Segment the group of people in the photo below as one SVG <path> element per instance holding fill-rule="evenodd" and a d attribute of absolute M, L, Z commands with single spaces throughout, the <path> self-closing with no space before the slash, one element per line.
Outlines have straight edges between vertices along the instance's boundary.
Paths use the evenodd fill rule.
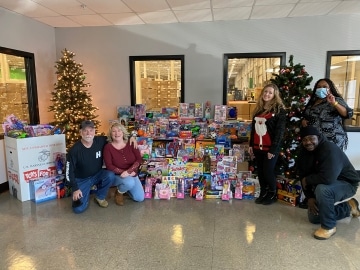
<path fill-rule="evenodd" d="M 320 228 L 314 232 L 314 237 L 318 239 L 329 239 L 336 231 L 336 221 L 349 216 L 360 217 L 359 204 L 355 198 L 350 198 L 356 194 L 360 179 L 356 171 L 343 151 L 347 146 L 348 141 L 346 132 L 344 128 L 344 120 L 352 117 L 353 111 L 346 103 L 336 89 L 332 81 L 328 79 L 321 79 L 316 82 L 312 95 L 305 108 L 300 130 L 301 142 L 301 150 L 296 163 L 303 190 L 308 202 L 308 218 L 311 223 L 320 223 Z M 142 159 L 134 137 L 129 138 L 129 133 L 123 125 L 116 123 L 111 125 L 108 136 L 95 136 L 95 127 L 92 121 L 87 120 L 82 122 L 80 129 L 81 140 L 75 143 L 68 153 L 66 175 L 67 179 L 71 184 L 72 190 L 73 212 L 78 213 L 84 212 L 88 207 L 91 188 L 96 185 L 95 202 L 101 207 L 108 207 L 106 196 L 111 186 L 116 186 L 115 195 L 115 201 L 119 206 L 124 204 L 123 194 L 127 192 L 134 201 L 144 201 L 144 191 L 137 174 Z M 249 153 L 255 157 L 260 187 L 260 196 L 254 201 L 258 204 L 269 205 L 276 201 L 277 197 L 275 167 L 281 148 L 286 125 L 286 110 L 281 98 L 279 88 L 274 84 L 268 84 L 263 88 L 256 105 L 253 115 L 253 121 L 249 147 Z M 106 168 L 102 168 L 104 161 Z"/>
<path fill-rule="evenodd" d="M 336 231 L 336 221 L 350 216 L 360 217 L 359 202 L 353 197 L 356 193 L 360 180 L 359 176 L 343 150 L 347 148 L 348 138 L 344 126 L 344 120 L 352 117 L 353 111 L 346 103 L 339 93 L 331 80 L 324 78 L 316 82 L 311 96 L 303 112 L 299 134 L 301 138 L 300 152 L 296 161 L 296 167 L 302 187 L 308 203 L 308 218 L 311 223 L 320 224 L 320 228 L 314 232 L 314 238 L 322 240 L 330 238 Z M 260 186 L 260 195 L 254 202 L 258 204 L 269 205 L 276 201 L 276 178 L 275 167 L 282 145 L 286 124 L 286 114 L 285 107 L 282 101 L 278 87 L 274 84 L 268 84 L 262 90 L 253 113 L 252 129 L 250 138 L 249 151 L 255 158 Z"/>
<path fill-rule="evenodd" d="M 90 193 L 93 187 L 96 187 L 94 201 L 101 207 L 107 208 L 108 204 L 106 197 L 111 186 L 116 186 L 115 195 L 115 201 L 117 205 L 124 205 L 124 193 L 127 193 L 135 201 L 139 202 L 144 200 L 144 191 L 137 175 L 138 169 L 142 161 L 139 150 L 137 148 L 136 138 L 131 137 L 129 141 L 129 134 L 125 127 L 119 123 L 115 123 L 111 125 L 108 136 L 95 136 L 95 127 L 93 121 L 86 120 L 81 123 L 80 130 L 81 139 L 75 143 L 68 153 L 66 171 L 66 178 L 70 183 L 72 190 L 72 204 L 74 213 L 81 213 L 88 209 Z M 102 168 L 104 163 L 106 168 Z"/>

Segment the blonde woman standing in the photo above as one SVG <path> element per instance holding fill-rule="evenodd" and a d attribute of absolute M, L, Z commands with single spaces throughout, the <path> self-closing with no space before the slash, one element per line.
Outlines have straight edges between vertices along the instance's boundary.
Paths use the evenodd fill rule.
<path fill-rule="evenodd" d="M 286 119 L 286 114 L 283 103 L 281 99 L 278 87 L 274 84 L 267 84 L 262 90 L 253 113 L 252 129 L 250 138 L 249 151 L 250 155 L 254 155 L 257 167 L 258 176 L 260 185 L 260 196 L 255 201 L 255 203 L 260 204 L 267 205 L 271 204 L 277 200 L 276 187 L 276 176 L 274 171 L 280 150 L 285 129 Z"/>

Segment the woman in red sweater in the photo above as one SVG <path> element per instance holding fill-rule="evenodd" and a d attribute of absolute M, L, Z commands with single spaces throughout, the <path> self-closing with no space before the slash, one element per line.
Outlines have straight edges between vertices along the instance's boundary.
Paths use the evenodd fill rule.
<path fill-rule="evenodd" d="M 118 187 L 115 193 L 115 201 L 117 205 L 124 205 L 123 195 L 126 191 L 134 201 L 140 202 L 144 200 L 144 191 L 141 183 L 138 177 L 137 173 L 142 161 L 139 150 L 134 148 L 128 141 L 129 134 L 125 127 L 119 123 L 115 123 L 111 125 L 108 136 L 109 143 L 105 145 L 103 153 L 104 155 L 104 160 L 107 170 L 113 171 L 115 174 L 115 178 L 114 185 Z"/>

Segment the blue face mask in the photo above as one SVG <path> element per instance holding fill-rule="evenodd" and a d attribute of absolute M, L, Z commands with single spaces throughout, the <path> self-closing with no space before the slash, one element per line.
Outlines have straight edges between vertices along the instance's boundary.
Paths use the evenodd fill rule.
<path fill-rule="evenodd" d="M 315 93 L 317 96 L 318 97 L 322 99 L 326 97 L 327 95 L 327 88 L 317 88 Z"/>

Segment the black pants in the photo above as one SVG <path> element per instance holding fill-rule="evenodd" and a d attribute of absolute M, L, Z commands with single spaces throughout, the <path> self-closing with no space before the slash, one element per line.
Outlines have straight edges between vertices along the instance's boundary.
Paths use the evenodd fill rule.
<path fill-rule="evenodd" d="M 254 149 L 255 161 L 256 161 L 259 181 L 260 187 L 263 193 L 266 189 L 270 191 L 276 191 L 276 183 L 275 166 L 278 158 L 278 154 L 273 157 L 274 158 L 268 159 L 267 155 L 268 151 L 265 151 Z"/>

